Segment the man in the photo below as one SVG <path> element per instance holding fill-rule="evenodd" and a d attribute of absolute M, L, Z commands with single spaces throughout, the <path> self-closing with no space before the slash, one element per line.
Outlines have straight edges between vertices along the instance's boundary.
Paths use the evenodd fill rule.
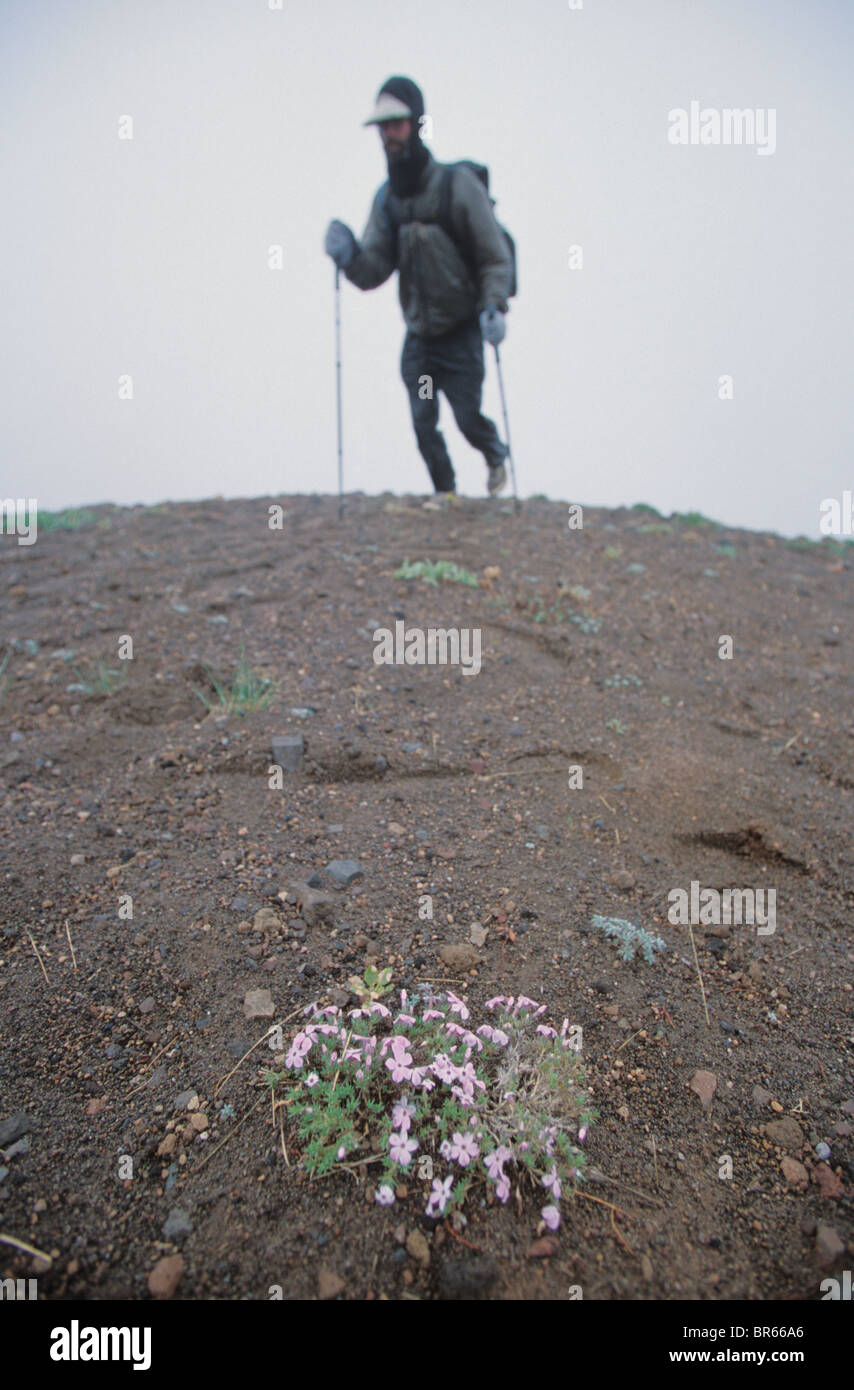
<path fill-rule="evenodd" d="M 449 207 L 451 236 L 439 224 L 444 166 L 437 162 L 419 137 L 425 102 L 420 88 L 407 77 L 391 77 L 379 91 L 373 112 L 364 125 L 378 125 L 390 179 L 376 193 L 361 244 L 343 222 L 332 220 L 326 234 L 325 249 L 349 280 L 361 290 L 375 289 L 399 268 L 399 298 L 407 328 L 401 359 L 401 373 L 408 392 L 417 442 L 437 493 L 455 493 L 455 475 L 439 423 L 438 390 L 445 392 L 462 435 L 487 459 L 489 495 L 498 494 L 506 484 L 505 458 L 509 452 L 493 423 L 480 412 L 484 372 L 483 339 L 497 346 L 505 336 L 505 317 L 513 281 L 513 265 L 508 247 L 494 216 L 488 192 L 475 174 L 465 166 L 453 168 Z"/>

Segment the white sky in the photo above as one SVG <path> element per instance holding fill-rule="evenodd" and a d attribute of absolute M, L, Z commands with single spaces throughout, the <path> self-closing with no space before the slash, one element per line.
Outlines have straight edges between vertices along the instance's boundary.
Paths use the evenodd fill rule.
<path fill-rule="evenodd" d="M 5 0 L 0 5 L 3 328 L 0 332 L 0 494 L 37 497 L 40 507 L 336 490 L 333 267 L 321 248 L 327 220 L 337 215 L 360 234 L 385 167 L 376 130 L 361 128 L 381 83 L 395 72 L 414 77 L 425 93 L 437 159 L 473 158 L 490 166 L 499 215 L 517 238 L 521 294 L 512 306 L 502 358 L 520 492 L 612 506 L 647 500 L 665 511 L 695 509 L 737 525 L 817 535 L 820 501 L 852 487 L 852 47 L 854 7 L 846 0 L 587 0 L 574 12 L 565 0 L 285 1 L 281 11 L 260 0 Z M 342 285 L 345 487 L 427 493 L 430 479 L 416 448 L 398 364 L 404 329 L 394 279 L 368 295 Z M 754 148 L 671 146 L 667 112 L 695 101 L 706 107 L 776 108 L 777 153 L 761 157 Z M 445 404 L 441 413 L 461 492 L 483 494 L 486 465 L 458 434 Z M 491 348 L 483 408 L 502 426 Z M 268 246 L 285 246 L 284 269 L 268 269 Z M 584 246 L 584 270 L 568 270 L 570 245 Z M 118 378 L 133 375 L 134 401 L 119 400 Z M 734 400 L 718 400 L 718 378 L 734 377 Z M 117 138 L 122 114 L 134 117 L 134 141 Z"/>

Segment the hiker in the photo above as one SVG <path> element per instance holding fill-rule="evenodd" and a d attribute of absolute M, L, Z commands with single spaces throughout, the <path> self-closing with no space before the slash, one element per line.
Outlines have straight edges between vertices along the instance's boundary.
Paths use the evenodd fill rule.
<path fill-rule="evenodd" d="M 497 346 L 505 338 L 508 298 L 514 291 L 514 263 L 508 242 L 494 215 L 487 188 L 475 172 L 464 164 L 448 167 L 437 162 L 420 138 L 425 98 L 410 78 L 395 76 L 383 85 L 365 126 L 378 125 L 387 161 L 389 180 L 378 191 L 360 244 L 346 224 L 333 219 L 326 233 L 325 250 L 353 284 L 364 291 L 381 285 L 399 268 L 399 298 L 407 328 L 401 358 L 401 374 L 407 387 L 416 439 L 437 493 L 455 493 L 455 473 L 440 429 L 438 391 L 444 391 L 462 435 L 486 457 L 489 495 L 498 494 L 506 484 L 505 460 L 509 452 L 493 423 L 480 412 L 484 373 L 483 339 Z M 450 230 L 439 224 L 445 212 Z"/>

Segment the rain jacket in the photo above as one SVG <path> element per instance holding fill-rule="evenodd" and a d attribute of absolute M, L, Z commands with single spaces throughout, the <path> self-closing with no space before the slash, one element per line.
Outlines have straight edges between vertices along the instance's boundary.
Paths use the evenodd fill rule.
<path fill-rule="evenodd" d="M 489 303 L 506 313 L 512 280 L 512 263 L 507 245 L 496 221 L 488 193 L 476 175 L 466 167 L 454 168 L 449 217 L 461 244 L 471 248 L 471 259 L 477 271 L 476 284 L 461 252 L 438 223 L 442 166 L 430 154 L 412 199 L 399 200 L 407 220 L 399 223 L 395 245 L 394 229 L 384 206 L 390 190 L 387 182 L 377 191 L 358 252 L 344 273 L 359 289 L 370 290 L 384 283 L 395 269 L 399 269 L 399 298 L 406 325 L 416 336 L 436 338 L 476 319 Z"/>

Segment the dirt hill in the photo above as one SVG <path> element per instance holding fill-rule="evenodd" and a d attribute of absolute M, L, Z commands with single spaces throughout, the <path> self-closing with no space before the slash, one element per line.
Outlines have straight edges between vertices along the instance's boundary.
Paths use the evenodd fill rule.
<path fill-rule="evenodd" d="M 583 529 L 569 529 L 567 506 L 542 500 L 423 506 L 422 499 L 353 496 L 340 522 L 334 499 L 310 497 L 95 509 L 89 524 L 43 529 L 32 547 L 2 536 L 1 844 L 5 874 L 0 945 L 0 1231 L 50 1257 L 36 1260 L 41 1297 L 144 1298 L 157 1262 L 181 1253 L 161 1274 L 176 1298 L 265 1299 L 276 1284 L 286 1297 L 562 1299 L 577 1284 L 586 1299 L 807 1298 L 854 1254 L 854 1026 L 852 1022 L 852 553 L 842 544 L 795 542 L 641 510 L 584 510 Z M 536 1257 L 540 1198 L 525 1189 L 507 1207 L 472 1200 L 463 1232 L 424 1216 L 426 1186 L 415 1178 L 390 1210 L 375 1204 L 370 1164 L 310 1182 L 290 1132 L 272 1121 L 266 1043 L 243 1056 L 275 1020 L 290 1034 L 310 1002 L 341 1002 L 367 959 L 391 966 L 396 989 L 445 980 L 472 1002 L 522 991 L 583 1028 L 582 1060 L 597 1118 L 587 1134 L 588 1179 L 565 1206 L 555 1254 Z M 481 667 L 375 664 L 376 628 L 479 630 Z M 669 893 L 702 889 L 775 890 L 775 931 L 744 924 L 671 925 Z M 667 944 L 653 960 L 626 961 L 592 921 L 595 914 L 642 926 Z M 280 790 L 269 787 L 273 737 L 303 735 Z M 267 706 L 225 714 L 217 703 L 241 667 L 245 703 L 276 687 Z M 0 1246 L 0 1276 L 33 1274 L 33 1255 L 15 1245 Z M 427 559 L 469 572 L 432 583 L 396 572 Z M 317 913 L 293 885 L 313 876 L 333 905 Z M 270 990 L 274 1017 L 246 1018 L 245 995 Z M 326 873 L 334 860 L 359 862 L 347 887 Z M 133 659 L 118 660 L 120 637 L 133 638 Z M 439 950 L 469 946 L 451 967 Z"/>

